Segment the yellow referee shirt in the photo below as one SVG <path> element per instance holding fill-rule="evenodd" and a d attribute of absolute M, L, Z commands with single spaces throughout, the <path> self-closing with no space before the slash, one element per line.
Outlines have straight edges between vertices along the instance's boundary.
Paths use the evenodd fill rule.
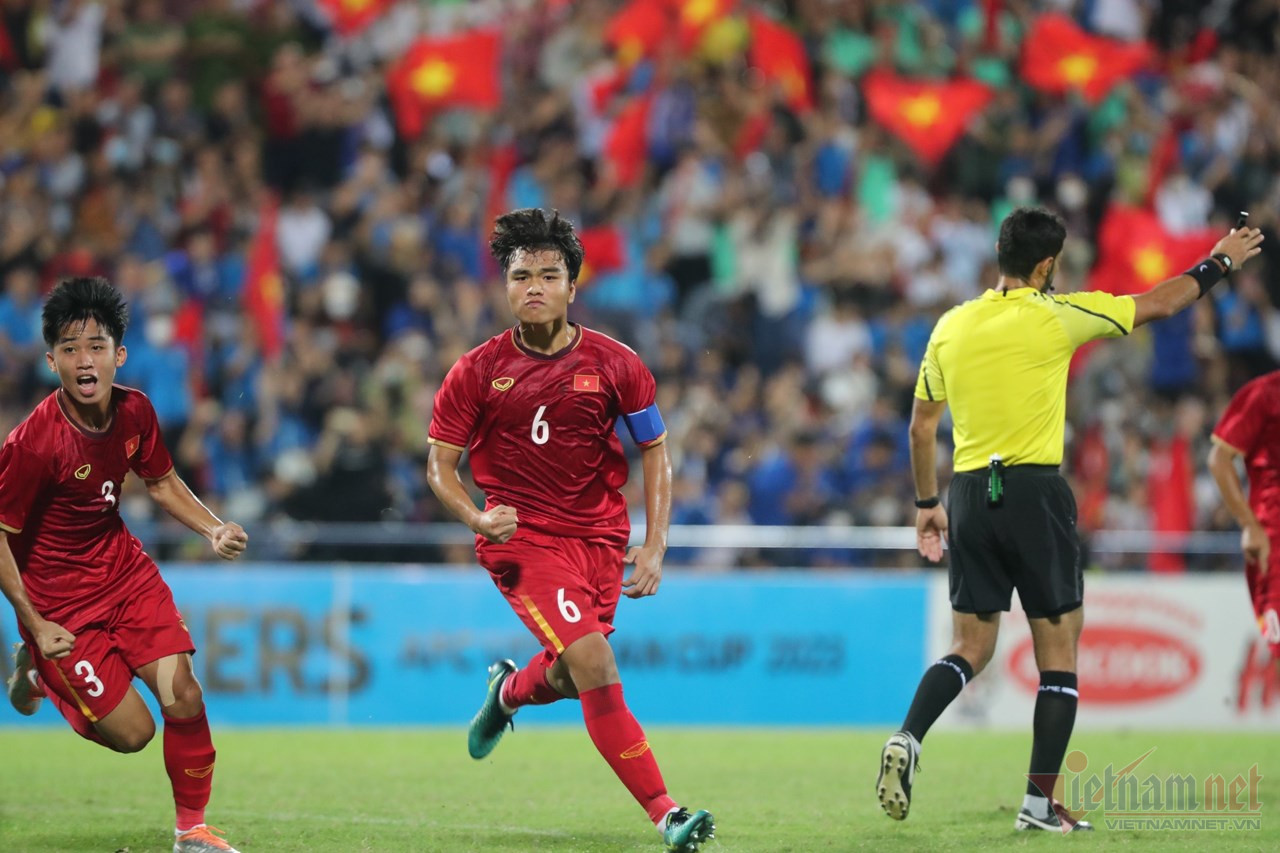
<path fill-rule="evenodd" d="M 1089 340 L 1126 335 L 1133 329 L 1135 306 L 1133 298 L 1094 291 L 1050 296 L 1028 287 L 1003 292 L 991 290 L 946 312 L 933 329 L 921 367 L 914 395 L 922 400 L 947 401 L 952 411 L 955 471 L 968 471 L 986 467 L 991 455 L 999 453 L 1006 465 L 1027 464 L 1060 465 L 1064 450 L 1065 405 L 1069 363 L 1075 350 Z"/>

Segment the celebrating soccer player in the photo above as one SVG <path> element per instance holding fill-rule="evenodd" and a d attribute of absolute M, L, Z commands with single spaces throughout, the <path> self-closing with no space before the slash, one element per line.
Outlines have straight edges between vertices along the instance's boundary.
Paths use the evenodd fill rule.
<path fill-rule="evenodd" d="M 1280 574 L 1277 568 L 1278 549 L 1272 549 L 1272 542 L 1280 537 L 1280 439 L 1274 426 L 1280 418 L 1280 371 L 1274 371 L 1249 381 L 1235 394 L 1214 429 L 1208 465 L 1228 509 L 1242 529 L 1241 547 L 1245 560 L 1246 580 L 1261 632 L 1270 649 L 1273 660 L 1280 668 Z M 1249 484 L 1248 497 L 1243 493 L 1235 462 L 1243 456 Z"/>
<path fill-rule="evenodd" d="M 933 329 L 919 373 L 910 428 L 911 463 L 917 492 L 917 547 L 926 560 L 940 561 L 949 535 L 953 644 L 949 653 L 925 671 L 901 728 L 883 747 L 876 789 L 882 808 L 896 821 L 907 818 L 921 742 L 931 725 L 994 655 L 1001 611 L 1009 611 L 1014 588 L 1029 621 L 1040 680 L 1033 718 L 1033 740 L 1024 800 L 1014 824 L 1018 830 L 1079 831 L 1093 829 L 1050 800 L 1073 728 L 1079 699 L 1075 660 L 1083 621 L 1083 580 L 1074 495 L 1058 471 L 1063 456 L 1068 365 L 1076 349 L 1089 340 L 1127 335 L 1134 327 L 1181 312 L 1260 250 L 1261 232 L 1241 227 L 1220 240 L 1207 257 L 1185 272 L 1133 297 L 1089 292 L 1050 296 L 1066 233 L 1062 220 L 1043 209 L 1018 208 L 1003 221 L 996 250 L 1000 277 L 993 289 L 943 314 Z M 946 406 L 952 411 L 955 473 L 945 508 L 941 505 L 936 474 L 936 434 Z"/>
<path fill-rule="evenodd" d="M 131 679 L 138 676 L 158 699 L 164 720 L 163 752 L 176 806 L 175 853 L 235 851 L 203 821 L 212 786 L 215 755 L 200 688 L 192 669 L 193 641 L 154 562 L 125 527 L 118 508 L 123 484 L 130 469 L 145 481 L 149 495 L 168 513 L 209 540 L 216 555 L 230 561 L 246 550 L 247 536 L 238 524 L 217 519 L 176 475 L 151 403 L 140 391 L 112 384 L 127 355 L 122 342 L 128 319 L 126 304 L 114 287 L 101 278 L 71 278 L 56 285 L 43 307 L 43 336 L 49 347 L 46 362 L 62 383 L 8 437 L 0 451 L 0 587 L 15 609 L 22 638 L 7 693 L 17 711 L 30 716 L 47 695 L 80 736 L 120 752 L 138 752 L 154 737 L 155 722 Z"/>
<path fill-rule="evenodd" d="M 487 697 L 469 728 L 469 752 L 477 760 L 491 753 L 519 708 L 578 697 L 589 736 L 607 762 L 657 826 L 668 851 L 693 851 L 714 833 L 713 818 L 707 811 L 689 812 L 672 801 L 643 730 L 626 705 L 614 656 L 608 640 L 620 594 L 638 599 L 658 592 L 670 513 L 670 462 L 652 374 L 629 347 L 567 319 L 584 253 L 571 224 L 557 215 L 527 208 L 500 216 L 489 245 L 505 276 L 507 299 L 518 324 L 463 356 L 450 371 L 436 397 L 430 429 L 429 484 L 445 506 L 475 532 L 477 557 L 517 615 L 544 647 L 522 670 L 506 659 L 490 666 Z M 626 502 L 620 491 L 629 470 L 614 424 L 620 416 L 641 451 L 647 522 L 645 544 L 626 550 L 630 531 Z M 457 472 L 462 452 L 469 451 L 473 478 L 486 497 L 484 511 L 476 509 Z M 624 562 L 634 568 L 624 581 Z"/>

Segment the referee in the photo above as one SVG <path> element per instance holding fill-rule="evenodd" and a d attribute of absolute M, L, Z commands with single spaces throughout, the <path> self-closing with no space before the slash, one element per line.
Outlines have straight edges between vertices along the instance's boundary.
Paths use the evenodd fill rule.
<path fill-rule="evenodd" d="M 1074 723 L 1077 705 L 1076 652 L 1083 620 L 1081 559 L 1075 531 L 1076 507 L 1072 491 L 1057 470 L 1063 455 L 1068 366 L 1075 349 L 1092 339 L 1125 336 L 1135 327 L 1185 309 L 1258 251 L 1263 238 L 1258 229 L 1236 228 L 1216 244 L 1210 255 L 1186 272 L 1132 298 L 1093 291 L 1049 296 L 1065 238 L 1063 221 L 1044 209 L 1018 208 L 1003 221 L 996 248 L 1000 278 L 993 289 L 944 313 L 934 328 L 920 369 L 910 427 L 911 462 L 916 490 L 918 550 L 928 561 L 940 562 L 949 535 L 953 643 L 949 653 L 925 671 L 903 724 L 883 747 L 877 791 L 882 808 L 897 821 L 907 817 L 921 742 L 931 725 L 994 654 L 1001 611 L 1008 611 L 1015 587 L 1030 624 L 1040 678 L 1026 795 L 1014 825 L 1018 830 L 1091 830 L 1089 823 L 1073 821 L 1051 797 Z M 937 493 L 936 432 L 947 404 L 952 409 L 955 475 L 949 490 L 950 521 Z"/>

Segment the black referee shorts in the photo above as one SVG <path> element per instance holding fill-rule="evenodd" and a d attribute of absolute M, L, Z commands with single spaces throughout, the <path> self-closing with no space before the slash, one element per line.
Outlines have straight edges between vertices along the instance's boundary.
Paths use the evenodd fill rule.
<path fill-rule="evenodd" d="M 1010 610 L 1012 589 L 1017 589 L 1022 607 L 1030 618 L 1052 617 L 1074 609 L 1082 604 L 1083 582 L 1080 547 L 1076 532 L 1077 507 L 1071 489 L 1056 467 L 1027 465 L 1006 467 L 1003 505 L 990 508 L 987 503 L 988 469 L 955 474 L 948 493 L 951 604 L 954 610 L 968 614 Z"/>

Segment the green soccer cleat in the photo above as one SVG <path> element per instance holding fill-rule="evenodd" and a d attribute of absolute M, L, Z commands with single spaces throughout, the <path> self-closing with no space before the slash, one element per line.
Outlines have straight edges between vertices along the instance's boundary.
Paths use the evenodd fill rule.
<path fill-rule="evenodd" d="M 38 683 L 34 661 L 26 644 L 18 642 L 15 646 L 13 670 L 7 683 L 8 698 L 15 710 L 25 716 L 31 716 L 37 711 L 45 694 Z"/>
<path fill-rule="evenodd" d="M 511 659 L 496 661 L 488 668 L 488 690 L 483 704 L 470 723 L 468 734 L 468 747 L 470 756 L 474 759 L 482 759 L 493 751 L 509 726 L 513 727 L 512 721 L 513 715 L 505 712 L 500 703 L 501 688 L 507 678 L 517 671 L 515 663 Z"/>
<path fill-rule="evenodd" d="M 714 838 L 714 820 L 712 814 L 705 810 L 699 810 L 691 814 L 687 809 L 682 807 L 668 815 L 663 834 L 664 849 L 670 853 L 695 853 L 702 842 Z"/>

